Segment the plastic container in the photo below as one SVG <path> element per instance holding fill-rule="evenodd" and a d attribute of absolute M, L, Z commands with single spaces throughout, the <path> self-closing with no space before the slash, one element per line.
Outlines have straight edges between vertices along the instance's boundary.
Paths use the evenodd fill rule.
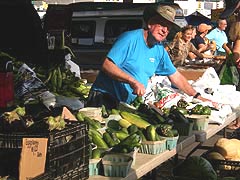
<path fill-rule="evenodd" d="M 88 166 L 89 162 L 90 144 L 88 137 L 88 128 L 87 124 L 83 123 L 75 122 L 70 123 L 72 124 L 67 124 L 63 130 L 59 131 L 52 131 L 47 133 L 37 134 L 17 133 L 19 134 L 0 134 L 0 148 L 7 150 L 20 150 L 22 147 L 22 138 L 39 137 L 48 137 L 48 143 L 46 163 L 45 169 L 50 172 L 53 178 L 60 176 L 67 173 L 72 170 L 80 167 L 86 165 Z"/>
<path fill-rule="evenodd" d="M 50 174 L 48 173 L 44 173 L 42 174 L 41 174 L 33 178 L 30 178 L 30 180 L 50 180 L 52 178 Z"/>
<path fill-rule="evenodd" d="M 175 128 L 178 132 L 180 136 L 190 136 L 192 134 L 193 130 L 193 126 L 194 124 L 192 120 L 189 120 L 189 123 L 180 123 L 174 122 L 174 130 Z"/>
<path fill-rule="evenodd" d="M 97 159 L 89 159 L 89 176 L 92 176 L 99 175 L 100 166 L 101 158 Z"/>
<path fill-rule="evenodd" d="M 171 150 L 175 148 L 176 148 L 178 139 L 179 139 L 179 136 L 173 137 L 168 137 L 160 136 L 161 139 L 165 139 L 166 141 L 166 148 L 167 150 Z"/>
<path fill-rule="evenodd" d="M 199 131 L 203 131 L 207 130 L 208 126 L 209 119 L 209 115 L 193 115 L 195 114 L 187 116 L 188 118 L 189 119 L 193 121 L 193 130 Z"/>
<path fill-rule="evenodd" d="M 140 149 L 135 147 L 134 151 L 127 153 L 125 154 L 128 155 L 133 158 L 132 164 L 131 167 L 135 165 L 136 160 L 136 156 L 139 150 Z"/>
<path fill-rule="evenodd" d="M 140 154 L 141 153 L 148 154 L 159 154 L 165 151 L 166 151 L 166 139 L 162 139 L 164 140 L 156 141 L 146 141 L 142 142 L 142 144 L 139 149 Z"/>
<path fill-rule="evenodd" d="M 199 179 L 187 177 L 179 176 L 175 176 L 171 179 L 174 180 L 199 180 Z"/>
<path fill-rule="evenodd" d="M 53 178 L 55 180 L 85 180 L 89 178 L 89 166 L 88 164 L 84 164 L 82 165 L 70 170 L 63 174 Z"/>
<path fill-rule="evenodd" d="M 134 150 L 128 153 L 123 153 L 111 152 L 111 150 L 108 152 L 104 152 L 107 154 L 115 155 L 116 153 L 116 156 L 122 156 L 120 155 L 125 156 L 126 155 L 132 157 L 133 159 L 131 166 L 131 167 L 135 165 L 136 160 L 136 156 L 139 151 L 139 148 L 135 147 Z"/>
<path fill-rule="evenodd" d="M 85 180 L 89 178 L 89 169 L 87 164 L 80 166 L 68 171 L 65 173 L 59 176 L 55 177 L 54 177 L 50 174 L 52 173 L 46 172 L 45 173 L 38 176 L 30 179 L 31 180 L 78 180 L 82 179 L 80 180 Z"/>
<path fill-rule="evenodd" d="M 125 177 L 128 173 L 131 167 L 131 166 L 133 159 L 132 157 L 128 155 L 118 154 L 107 154 L 102 158 L 102 162 L 104 171 L 104 176 L 113 177 Z"/>
<path fill-rule="evenodd" d="M 210 159 L 208 158 L 208 154 L 213 151 L 215 150 L 213 149 L 211 149 L 204 153 L 203 153 L 202 157 L 206 158 L 211 164 L 212 165 L 214 169 L 220 177 L 231 176 L 236 177 L 240 177 L 240 161 L 231 161 L 227 160 L 213 159 L 212 158 Z"/>

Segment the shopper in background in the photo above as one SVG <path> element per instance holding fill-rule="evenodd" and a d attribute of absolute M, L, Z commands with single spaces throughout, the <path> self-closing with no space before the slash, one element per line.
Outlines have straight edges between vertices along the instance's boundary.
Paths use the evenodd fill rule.
<path fill-rule="evenodd" d="M 236 61 L 238 69 L 240 70 L 240 13 L 238 13 L 238 15 L 236 19 L 236 22 L 233 23 L 230 28 L 229 33 L 229 37 L 232 42 L 233 42 L 232 51 L 235 62 Z"/>
<path fill-rule="evenodd" d="M 226 53 L 225 54 L 225 49 L 222 47 L 224 43 L 228 44 L 228 39 L 226 34 L 225 31 L 225 30 L 227 26 L 227 20 L 225 19 L 218 19 L 217 23 L 217 27 L 215 28 L 206 35 L 206 39 L 207 38 L 211 41 L 215 41 L 216 43 L 216 55 L 225 55 Z"/>
<path fill-rule="evenodd" d="M 206 58 L 213 58 L 213 55 L 209 55 L 205 54 L 199 52 L 191 42 L 195 28 L 191 25 L 186 25 L 188 26 L 183 27 L 181 31 L 181 35 L 178 36 L 180 37 L 175 38 L 173 42 L 169 44 L 167 48 L 166 49 L 168 52 L 170 56 L 173 63 L 176 67 L 184 65 L 187 58 L 190 52 L 192 52 L 196 57 L 201 59 Z"/>
<path fill-rule="evenodd" d="M 227 17 L 232 14 L 234 13 L 235 17 L 235 22 L 234 22 L 230 25 L 229 34 L 229 39 L 231 43 L 228 47 L 229 47 L 232 49 L 229 51 L 226 50 L 226 52 L 231 53 L 233 53 L 233 58 L 236 63 L 238 69 L 239 75 L 240 73 L 240 2 L 236 2 L 235 6 L 231 6 L 233 7 L 231 8 L 226 7 L 226 9 L 223 13 L 222 16 Z M 240 128 L 240 118 L 237 118 L 236 120 L 231 123 L 228 127 L 230 129 L 236 129 Z M 239 92 L 240 88 L 240 84 L 238 84 L 237 89 Z M 226 44 L 224 44 L 224 47 L 226 47 Z"/>
<path fill-rule="evenodd" d="M 147 85 L 150 78 L 154 75 L 168 76 L 173 85 L 177 87 L 184 92 L 189 95 L 204 101 L 208 101 L 196 92 L 183 75 L 179 73 L 172 63 L 166 50 L 161 42 L 166 38 L 169 33 L 170 29 L 177 26 L 174 22 L 175 14 L 175 10 L 169 6 L 149 5 L 144 11 L 143 17 L 146 24 L 146 29 L 138 29 L 126 32 L 119 36 L 104 60 L 101 70 L 92 86 L 88 99 L 87 106 L 99 107 L 104 104 L 108 108 L 116 108 L 116 107 L 120 101 L 130 104 L 137 96 L 142 96 L 145 94 Z"/>
<path fill-rule="evenodd" d="M 213 27 L 204 23 L 202 23 L 198 25 L 197 29 L 197 33 L 194 39 L 191 40 L 191 41 L 196 48 L 199 52 L 203 53 L 209 50 L 214 49 L 213 44 L 209 43 L 206 37 L 207 33 L 208 35 L 209 30 L 213 29 L 211 28 Z"/>
<path fill-rule="evenodd" d="M 238 19 L 239 17 L 238 21 L 232 24 L 229 31 L 229 36 L 232 41 L 233 41 L 233 45 L 232 49 L 233 57 L 236 62 L 236 64 L 238 69 L 239 75 L 240 73 L 240 14 L 239 12 Z M 227 127 L 231 129 L 236 129 L 240 128 L 240 118 L 237 118 L 232 124 Z M 237 89 L 239 92 L 240 88 L 240 84 L 238 84 Z"/>

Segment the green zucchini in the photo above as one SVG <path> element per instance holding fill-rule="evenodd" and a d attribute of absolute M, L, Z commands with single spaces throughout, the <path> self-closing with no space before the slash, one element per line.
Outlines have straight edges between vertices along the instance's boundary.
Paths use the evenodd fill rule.
<path fill-rule="evenodd" d="M 108 132 L 104 132 L 103 134 L 103 138 L 105 142 L 106 142 L 109 147 L 114 147 L 112 146 L 116 145 L 115 141 L 113 140 L 111 136 Z"/>
<path fill-rule="evenodd" d="M 156 141 L 156 128 L 152 125 L 151 125 L 146 128 L 147 134 L 147 140 L 152 141 Z"/>

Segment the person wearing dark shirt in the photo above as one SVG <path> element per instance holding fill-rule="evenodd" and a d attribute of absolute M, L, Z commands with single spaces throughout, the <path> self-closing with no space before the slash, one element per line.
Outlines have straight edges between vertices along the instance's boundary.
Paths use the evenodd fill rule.
<path fill-rule="evenodd" d="M 211 49 L 212 48 L 214 48 L 210 45 L 212 44 L 207 44 L 206 41 L 206 37 L 205 37 L 212 28 L 211 26 L 204 23 L 201 23 L 197 28 L 197 34 L 194 39 L 191 40 L 192 44 L 195 46 L 198 51 L 202 53 L 207 51 Z"/>

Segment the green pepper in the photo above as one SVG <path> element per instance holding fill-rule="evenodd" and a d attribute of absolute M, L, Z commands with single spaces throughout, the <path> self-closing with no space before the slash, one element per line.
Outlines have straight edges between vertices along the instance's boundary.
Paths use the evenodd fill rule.
<path fill-rule="evenodd" d="M 181 108 L 186 108 L 188 106 L 188 102 L 183 99 L 181 99 L 177 102 L 177 106 Z"/>
<path fill-rule="evenodd" d="M 188 114 L 188 110 L 185 108 L 179 107 L 176 109 L 184 115 Z"/>
<path fill-rule="evenodd" d="M 136 108 L 139 108 L 140 105 L 144 103 L 143 100 L 144 99 L 140 96 L 138 96 L 133 100 L 134 101 L 130 104 Z"/>
<path fill-rule="evenodd" d="M 202 113 L 200 114 L 205 115 L 210 115 L 211 113 L 211 108 L 208 106 L 204 106 L 202 110 Z"/>
<path fill-rule="evenodd" d="M 203 108 L 204 106 L 200 104 L 197 104 L 196 106 L 191 109 L 191 113 L 194 114 L 201 114 L 203 110 Z"/>

